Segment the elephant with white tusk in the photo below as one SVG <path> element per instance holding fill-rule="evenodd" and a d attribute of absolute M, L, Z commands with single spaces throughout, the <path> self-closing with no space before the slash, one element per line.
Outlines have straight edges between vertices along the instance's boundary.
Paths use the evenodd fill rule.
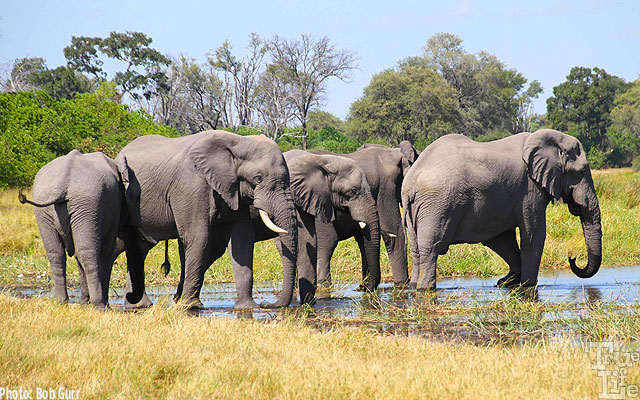
<path fill-rule="evenodd" d="M 259 307 L 252 297 L 253 275 L 253 233 L 249 207 L 256 207 L 268 227 L 279 234 L 283 268 L 283 291 L 275 304 L 261 304 L 270 308 L 290 305 L 293 294 L 297 253 L 297 236 L 295 208 L 289 186 L 289 172 L 282 153 L 275 142 L 263 136 L 242 136 L 224 131 L 206 131 L 184 137 L 170 138 L 155 135 L 139 137 L 122 149 L 117 158 L 126 157 L 141 193 L 139 201 L 127 205 L 140 215 L 137 226 L 140 234 L 141 251 L 138 258 L 144 260 L 148 252 L 158 241 L 177 238 L 182 270 L 176 298 L 195 308 L 203 307 L 199 299 L 205 272 L 214 261 L 220 257 L 228 246 L 234 273 L 237 292 L 236 308 L 250 308 Z M 128 309 L 151 305 L 145 295 L 139 304 L 124 303 Z"/>
<path fill-rule="evenodd" d="M 563 199 L 572 214 L 580 217 L 588 253 L 588 266 L 580 270 L 571 259 L 571 269 L 578 277 L 587 278 L 596 274 L 600 266 L 602 254 L 602 237 L 600 208 L 586 156 L 581 144 L 576 138 L 551 129 L 542 129 L 533 133 L 525 132 L 491 142 L 479 143 L 461 135 L 448 135 L 438 139 L 425 149 L 407 175 L 402 186 L 402 201 L 414 262 L 411 283 L 419 289 L 434 289 L 436 285 L 436 262 L 439 255 L 445 254 L 452 243 L 483 243 L 506 261 L 509 266 L 509 273 L 498 281 L 499 286 L 533 286 L 537 284 L 538 272 L 546 234 L 546 207 L 550 201 Z M 516 227 L 520 233 L 520 246 L 516 240 Z"/>
<path fill-rule="evenodd" d="M 409 281 L 408 272 L 406 237 L 399 206 L 401 201 L 400 190 L 404 178 L 420 153 L 407 140 L 401 142 L 398 149 L 376 144 L 366 144 L 353 153 L 338 155 L 355 161 L 364 172 L 374 200 L 379 219 L 380 231 L 380 237 L 384 240 L 392 270 L 395 287 L 405 287 Z M 353 237 L 357 237 L 358 231 L 354 220 L 347 215 L 342 215 L 339 211 L 336 223 L 324 223 L 320 222 L 316 223 L 321 239 L 318 244 L 318 279 L 320 283 L 331 284 L 330 263 L 334 251 L 339 241 Z M 365 254 L 361 250 L 363 270 L 363 277 L 368 274 L 366 267 L 367 263 Z M 323 150 L 310 150 L 316 154 L 334 154 Z"/>

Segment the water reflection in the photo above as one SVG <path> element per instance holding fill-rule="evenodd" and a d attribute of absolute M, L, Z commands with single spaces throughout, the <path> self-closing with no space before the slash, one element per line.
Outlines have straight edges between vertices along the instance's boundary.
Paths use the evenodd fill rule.
<path fill-rule="evenodd" d="M 583 306 L 561 311 L 562 315 L 573 314 L 579 316 L 588 315 L 590 304 L 603 303 L 619 305 L 636 305 L 640 296 L 640 266 L 633 267 L 603 268 L 592 278 L 585 280 L 576 277 L 569 271 L 554 271 L 542 273 L 539 280 L 538 290 L 512 290 L 494 287 L 498 277 L 482 278 L 476 277 L 446 278 L 438 280 L 438 290 L 430 293 L 420 293 L 409 290 L 395 290 L 392 283 L 383 283 L 376 293 L 359 292 L 357 284 L 340 285 L 318 291 L 316 304 L 312 308 L 304 307 L 305 314 L 312 318 L 358 318 L 367 313 L 393 313 L 399 310 L 409 310 L 413 307 L 429 311 L 440 312 L 448 307 L 466 307 L 472 309 L 490 308 L 495 302 L 514 298 L 546 304 L 574 304 Z M 243 311 L 234 310 L 233 306 L 236 296 L 234 284 L 204 285 L 200 297 L 205 308 L 194 314 L 204 317 L 220 316 L 242 319 L 270 319 L 291 314 L 293 309 L 277 310 L 262 309 Z M 254 289 L 255 302 L 276 302 L 280 289 L 271 284 L 257 284 Z M 147 289 L 149 296 L 155 304 L 171 304 L 175 287 L 152 287 Z M 10 288 L 11 292 L 22 297 L 47 296 L 50 290 L 39 288 Z M 115 309 L 123 309 L 123 289 L 113 289 L 110 294 L 110 306 Z M 411 325 L 383 324 L 378 328 L 388 333 L 411 330 Z M 70 302 L 79 302 L 80 290 L 69 290 Z M 554 318 L 548 313 L 541 313 L 540 318 Z"/>

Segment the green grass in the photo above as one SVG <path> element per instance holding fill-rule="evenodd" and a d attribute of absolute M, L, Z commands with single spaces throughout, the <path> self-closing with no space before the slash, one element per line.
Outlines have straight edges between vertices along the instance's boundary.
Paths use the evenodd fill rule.
<path fill-rule="evenodd" d="M 601 207 L 603 230 L 603 267 L 640 264 L 640 174 L 629 169 L 594 171 L 594 179 Z M 21 205 L 17 200 L 17 189 L 0 190 L 0 285 L 22 285 L 43 284 L 50 275 L 47 259 L 41 241 L 31 206 Z M 580 265 L 586 264 L 586 251 L 579 218 L 571 216 L 564 204 L 550 204 L 547 210 L 547 238 L 541 264 L 542 269 L 568 268 L 568 256 L 577 256 Z M 491 276 L 505 273 L 508 269 L 505 263 L 492 251 L 481 245 L 452 245 L 447 255 L 438 258 L 438 277 L 468 275 Z M 361 273 L 359 250 L 354 240 L 350 239 L 339 243 L 332 260 L 332 278 L 337 282 L 358 282 Z M 172 269 L 168 277 L 164 277 L 160 270 L 164 255 L 164 244 L 157 246 L 151 252 L 146 263 L 147 283 L 151 285 L 165 284 L 176 285 L 179 277 L 179 260 L 176 240 L 171 240 L 170 245 L 170 257 Z M 281 280 L 280 258 L 272 240 L 256 244 L 254 259 L 255 281 L 277 282 Z M 229 257 L 225 254 L 208 269 L 205 279 L 207 283 L 233 282 L 233 275 Z M 113 283 L 120 286 L 125 280 L 126 261 L 122 255 L 116 262 L 113 275 Z M 381 263 L 383 280 L 392 280 L 391 270 L 386 252 L 382 244 Z M 68 276 L 72 284 L 77 283 L 77 269 L 73 260 L 69 260 Z"/>

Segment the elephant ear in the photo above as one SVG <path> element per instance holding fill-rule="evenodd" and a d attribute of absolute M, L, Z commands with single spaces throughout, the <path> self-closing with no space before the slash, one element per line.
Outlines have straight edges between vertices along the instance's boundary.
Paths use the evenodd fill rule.
<path fill-rule="evenodd" d="M 288 161 L 292 194 L 296 205 L 306 212 L 316 217 L 320 222 L 325 223 L 333 222 L 335 218 L 334 208 L 332 201 L 332 195 L 329 183 L 329 173 L 324 169 L 321 157 L 309 154 L 308 156 L 299 156 L 292 158 Z"/>
<path fill-rule="evenodd" d="M 206 181 L 222 198 L 232 210 L 237 210 L 239 206 L 239 182 L 236 171 L 235 158 L 231 150 L 229 141 L 221 137 L 216 137 L 216 133 L 210 135 L 206 135 L 194 142 L 187 152 L 187 156 L 197 173 L 203 177 Z"/>
<path fill-rule="evenodd" d="M 116 159 L 116 166 L 120 176 L 124 189 L 128 224 L 132 226 L 141 226 L 140 203 L 141 189 L 139 183 L 136 178 L 133 170 L 129 167 L 127 159 L 125 155 L 119 155 Z"/>
<path fill-rule="evenodd" d="M 399 144 L 401 154 L 406 158 L 410 165 L 411 165 L 415 162 L 419 155 L 419 153 L 415 148 L 409 141 L 405 140 L 404 140 Z"/>
<path fill-rule="evenodd" d="M 522 157 L 527 166 L 528 175 L 535 181 L 541 185 L 555 200 L 559 200 L 562 195 L 562 183 L 564 171 L 563 161 L 561 158 L 561 150 L 557 138 L 552 130 L 539 130 L 529 135 L 524 145 Z"/>

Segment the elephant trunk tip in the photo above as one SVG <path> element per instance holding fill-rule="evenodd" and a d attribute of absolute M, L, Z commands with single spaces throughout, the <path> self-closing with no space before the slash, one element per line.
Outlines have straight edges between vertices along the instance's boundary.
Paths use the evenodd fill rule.
<path fill-rule="evenodd" d="M 569 257 L 569 261 L 570 267 L 572 271 L 577 277 L 585 279 L 593 277 L 598 271 L 601 263 L 601 255 L 595 255 L 589 254 L 589 258 L 587 266 L 581 269 L 576 263 L 576 257 Z"/>

